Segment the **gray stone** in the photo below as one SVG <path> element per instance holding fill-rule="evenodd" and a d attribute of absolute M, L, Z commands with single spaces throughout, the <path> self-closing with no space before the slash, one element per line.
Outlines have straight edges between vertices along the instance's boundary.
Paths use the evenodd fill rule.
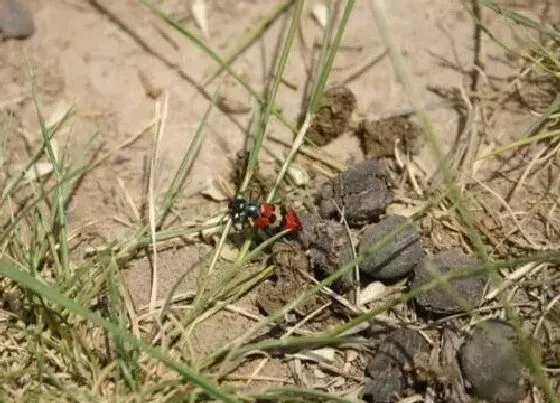
<path fill-rule="evenodd" d="M 527 382 L 525 376 L 525 368 L 519 357 L 515 341 L 517 336 L 514 328 L 508 324 L 495 320 L 490 320 L 481 323 L 476 326 L 470 339 L 463 344 L 460 351 L 460 362 L 463 375 L 470 383 L 474 394 L 479 398 L 495 402 L 517 402 L 523 399 L 527 393 Z"/>
<path fill-rule="evenodd" d="M 415 298 L 417 307 L 422 311 L 439 315 L 448 315 L 466 311 L 458 299 L 466 303 L 471 307 L 476 307 L 480 302 L 487 280 L 485 275 L 474 275 L 460 279 L 450 280 L 448 285 L 449 291 L 444 285 L 438 285 Z M 414 279 L 411 285 L 411 289 L 415 290 L 433 281 L 434 278 L 428 269 L 430 267 L 437 271 L 440 275 L 444 275 L 453 270 L 466 267 L 479 265 L 480 261 L 475 258 L 466 256 L 455 250 L 450 250 L 436 255 L 431 258 L 426 258 L 423 264 L 416 265 Z"/>
<path fill-rule="evenodd" d="M 12 39 L 24 39 L 30 36 L 34 33 L 35 29 L 32 17 L 28 10 L 16 0 L 0 0 L 0 30 L 2 33 L 3 40 Z"/>
<path fill-rule="evenodd" d="M 362 233 L 358 249 L 360 256 L 366 255 L 360 266 L 361 271 L 371 278 L 377 280 L 395 280 L 406 276 L 413 271 L 416 266 L 422 263 L 424 256 L 418 231 L 414 224 L 404 217 L 396 215 L 392 215 L 383 218 L 379 223 L 375 224 L 368 228 Z M 401 225 L 407 225 L 402 230 L 395 235 L 381 247 L 376 249 L 373 253 L 367 254 L 365 253 L 375 247 L 376 243 L 381 241 Z"/>

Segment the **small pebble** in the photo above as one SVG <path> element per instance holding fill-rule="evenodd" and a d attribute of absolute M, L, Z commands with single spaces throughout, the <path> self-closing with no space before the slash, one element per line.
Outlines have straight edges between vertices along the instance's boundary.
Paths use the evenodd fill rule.
<path fill-rule="evenodd" d="M 404 217 L 397 215 L 385 216 L 379 223 L 372 225 L 362 233 L 359 245 L 359 252 L 360 256 L 365 255 L 367 251 L 373 248 L 375 244 L 381 241 L 393 231 L 402 225 L 407 225 L 381 248 L 376 249 L 374 253 L 370 253 L 363 261 L 360 266 L 361 271 L 374 280 L 396 280 L 405 276 L 412 272 L 417 265 L 421 263 L 424 257 L 419 235 L 417 228 L 411 221 Z"/>
<path fill-rule="evenodd" d="M 449 315 L 466 311 L 460 303 L 454 296 L 458 296 L 472 307 L 476 307 L 480 302 L 486 283 L 486 277 L 483 275 L 477 275 L 449 281 L 451 295 L 445 286 L 439 285 L 420 295 L 415 298 L 416 304 L 421 312 L 430 313 L 438 315 Z M 459 251 L 453 249 L 425 259 L 424 263 L 416 266 L 415 270 L 414 279 L 412 282 L 411 289 L 417 289 L 433 281 L 434 278 L 428 270 L 427 265 L 429 264 L 442 275 L 444 275 L 453 270 L 466 267 L 479 265 L 480 263 L 476 258 L 465 256 Z"/>
<path fill-rule="evenodd" d="M 506 323 L 495 320 L 488 320 L 477 325 L 470 339 L 463 344 L 460 351 L 460 358 L 461 368 L 464 376 L 471 384 L 473 393 L 479 398 L 494 402 L 508 403 L 521 401 L 527 395 L 527 385 L 524 367 L 519 358 L 519 354 L 516 350 L 514 341 L 517 337 L 515 329 Z"/>
<path fill-rule="evenodd" d="M 32 35 L 35 30 L 33 20 L 28 10 L 18 0 L 0 0 L 0 30 L 2 33 L 3 40 L 14 39 L 24 39 Z"/>

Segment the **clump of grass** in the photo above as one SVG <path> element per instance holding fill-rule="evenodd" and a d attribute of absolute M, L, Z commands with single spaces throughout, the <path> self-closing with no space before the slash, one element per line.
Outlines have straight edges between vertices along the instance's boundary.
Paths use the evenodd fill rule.
<path fill-rule="evenodd" d="M 85 163 L 57 153 L 56 141 L 59 131 L 72 116 L 70 108 L 54 126 L 45 124 L 37 94 L 33 94 L 43 142 L 27 163 L 26 170 L 42 159 L 53 165 L 53 174 L 49 181 L 24 182 L 24 175 L 13 177 L 4 188 L 0 205 L 7 213 L 2 222 L 0 275 L 5 276 L 3 298 L 8 308 L 0 327 L 6 336 L 0 393 L 4 399 L 32 399 L 38 396 L 69 401 L 124 400 L 159 401 L 169 399 L 196 401 L 215 399 L 228 402 L 261 400 L 280 401 L 348 401 L 341 397 L 319 391 L 290 387 L 276 387 L 249 394 L 225 386 L 220 382 L 245 357 L 254 352 L 272 352 L 328 346 L 354 346 L 363 342 L 363 337 L 347 335 L 350 330 L 442 283 L 447 284 L 454 279 L 485 273 L 494 275 L 496 284 L 503 283 L 498 273 L 506 269 L 514 272 L 529 263 L 559 266 L 560 254 L 557 250 L 542 251 L 513 259 L 505 255 L 489 260 L 484 238 L 478 229 L 465 193 L 456 182 L 457 176 L 439 149 L 434 128 L 427 116 L 392 33 L 389 19 L 380 3 L 372 0 L 371 8 L 400 80 L 417 112 L 444 178 L 444 202 L 456 216 L 471 247 L 484 261 L 480 266 L 454 271 L 417 290 L 409 292 L 372 310 L 359 312 L 349 321 L 325 332 L 307 336 L 263 337 L 276 321 L 351 270 L 370 253 L 374 253 L 404 228 L 404 224 L 311 289 L 302 293 L 268 317 L 260 318 L 245 333 L 214 351 L 194 359 L 186 353 L 194 327 L 236 301 L 252 287 L 266 278 L 273 271 L 269 267 L 257 276 L 241 275 L 251 260 L 284 234 L 280 234 L 251 250 L 247 241 L 233 263 L 221 261 L 221 251 L 231 226 L 229 221 L 216 248 L 198 262 L 202 280 L 186 311 L 172 312 L 174 289 L 160 306 L 155 299 L 157 268 L 154 264 L 154 280 L 148 315 L 149 331 L 142 327 L 119 272 L 142 248 L 150 247 L 155 257 L 161 241 L 197 234 L 218 224 L 165 229 L 167 216 L 175 206 L 205 137 L 205 125 L 219 95 L 218 88 L 175 174 L 161 198 L 153 192 L 150 196 L 150 212 L 125 239 L 92 251 L 90 255 L 79 260 L 72 259 L 72 245 L 69 239 L 66 210 L 77 179 L 101 164 L 107 156 Z M 219 69 L 235 78 L 254 98 L 256 103 L 250 136 L 253 140 L 241 190 L 245 190 L 256 170 L 270 121 L 274 117 L 293 131 L 295 138 L 267 200 L 273 200 L 287 170 L 303 144 L 307 127 L 318 106 L 355 2 L 347 1 L 341 13 L 331 6 L 311 93 L 302 126 L 297 129 L 278 110 L 276 98 L 302 14 L 303 1 L 284 2 L 280 10 L 289 14 L 289 20 L 270 81 L 262 92 L 252 88 L 232 69 L 233 56 L 226 61 L 194 34 L 152 5 L 151 10 L 216 61 Z M 479 19 L 480 4 L 499 11 L 513 22 L 544 32 L 554 42 L 538 47 L 524 57 L 556 81 L 560 70 L 557 33 L 487 2 L 474 1 L 475 30 L 486 32 Z M 468 158 L 489 158 L 532 142 L 545 141 L 552 150 L 558 145 L 558 130 L 550 128 L 558 118 L 559 102 L 557 97 L 536 117 L 534 126 L 517 141 L 483 156 L 472 155 Z M 527 344 L 524 351 L 535 382 L 551 402 L 557 399 L 534 348 Z M 165 112 L 149 123 L 147 130 L 155 130 L 154 157 L 151 169 L 155 176 L 158 141 L 164 141 Z M 506 297 L 499 297 L 507 317 L 522 334 L 521 317 Z M 24 186 L 32 186 L 31 200 L 17 202 Z M 276 9 L 271 15 L 278 19 L 281 15 Z"/>

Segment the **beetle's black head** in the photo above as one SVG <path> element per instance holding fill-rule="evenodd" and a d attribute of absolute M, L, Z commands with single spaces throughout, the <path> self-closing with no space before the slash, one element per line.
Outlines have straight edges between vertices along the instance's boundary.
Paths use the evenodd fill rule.
<path fill-rule="evenodd" d="M 244 198 L 238 197 L 229 202 L 228 207 L 229 214 L 231 218 L 234 222 L 243 222 L 247 220 L 247 215 L 246 211 L 248 202 Z"/>

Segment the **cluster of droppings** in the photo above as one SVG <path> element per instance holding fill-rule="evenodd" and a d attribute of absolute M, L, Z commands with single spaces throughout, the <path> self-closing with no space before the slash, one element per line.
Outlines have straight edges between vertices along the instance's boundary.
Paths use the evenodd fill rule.
<path fill-rule="evenodd" d="M 309 277 L 314 276 L 321 280 L 330 277 L 329 286 L 339 294 L 353 292 L 357 286 L 366 287 L 373 282 L 389 286 L 400 282 L 410 291 L 419 293 L 409 302 L 414 314 L 432 320 L 467 313 L 480 305 L 488 279 L 482 272 L 473 272 L 482 262 L 457 250 L 445 250 L 430 256 L 426 255 L 416 221 L 407 217 L 386 212 L 393 199 L 385 165 L 380 159 L 394 156 L 396 141 L 408 152 L 416 153 L 421 145 L 421 129 L 405 116 L 375 121 L 364 119 L 354 129 L 354 134 L 359 138 L 366 160 L 355 165 L 324 183 L 315 198 L 315 212 L 298 212 L 303 228 L 297 235 L 299 242 L 275 249 L 272 258 L 276 268 L 275 279 L 262 289 L 259 299 L 261 308 L 269 313 L 310 288 Z M 368 402 L 395 401 L 414 392 L 414 388 L 439 387 L 464 378 L 473 395 L 493 401 L 518 401 L 526 394 L 526 385 L 523 365 L 512 358 L 512 344 L 508 341 L 498 344 L 488 339 L 488 334 L 477 328 L 467 341 L 462 339 L 469 334 L 446 328 L 442 330 L 441 357 L 433 356 L 437 348 L 426 341 L 425 334 L 403 327 L 393 331 L 380 342 L 379 337 L 387 332 L 386 326 L 381 332 L 375 332 L 376 325 L 372 322 L 369 332 L 372 340 L 379 345 L 364 369 L 366 381 L 359 397 Z M 320 147 L 329 144 L 351 126 L 349 122 L 356 103 L 355 98 L 349 90 L 337 87 L 326 92 L 319 111 L 306 133 L 308 139 Z M 305 315 L 326 301 L 314 298 L 300 306 L 298 314 Z M 505 326 L 483 322 L 498 335 L 511 335 Z M 449 397 L 460 399 L 466 397 L 464 388 L 450 388 Z M 464 275 L 447 278 L 446 284 L 434 284 L 435 280 L 454 274 L 458 270 Z M 359 285 L 354 269 L 359 268 Z M 431 335 L 437 339 L 439 331 L 432 331 Z"/>
<path fill-rule="evenodd" d="M 409 291 L 421 291 L 412 301 L 417 315 L 431 319 L 467 312 L 480 305 L 488 279 L 484 274 L 469 272 L 481 266 L 481 261 L 476 258 L 467 256 L 456 250 L 443 251 L 429 257 L 425 254 L 417 225 L 412 219 L 395 214 L 386 214 L 386 210 L 392 199 L 382 166 L 377 159 L 369 159 L 352 167 L 324 184 L 317 198 L 318 213 L 302 213 L 303 230 L 298 237 L 306 251 L 312 268 L 326 276 L 346 267 L 332 287 L 338 292 L 347 292 L 356 286 L 352 263 L 356 255 L 360 256 L 359 266 L 361 287 L 365 287 L 372 281 L 390 284 L 404 279 Z M 414 384 L 414 365 L 410 364 L 414 352 L 430 357 L 429 347 L 424 338 L 414 331 L 402 329 L 384 341 L 368 363 L 366 371 L 367 380 L 361 395 L 364 400 L 370 402 L 389 401 Z M 429 285 L 437 279 L 457 271 L 464 271 L 464 275 L 449 279 L 446 285 Z M 486 359 L 501 362 L 500 354 L 489 351 Z M 450 367 L 459 368 L 456 356 L 449 355 Z M 406 347 L 395 353 L 395 339 Z M 480 388 L 473 382 L 472 393 L 478 396 Z M 438 377 L 447 378 L 446 370 L 440 370 Z M 465 356 L 471 354 L 472 348 L 465 347 Z"/>

